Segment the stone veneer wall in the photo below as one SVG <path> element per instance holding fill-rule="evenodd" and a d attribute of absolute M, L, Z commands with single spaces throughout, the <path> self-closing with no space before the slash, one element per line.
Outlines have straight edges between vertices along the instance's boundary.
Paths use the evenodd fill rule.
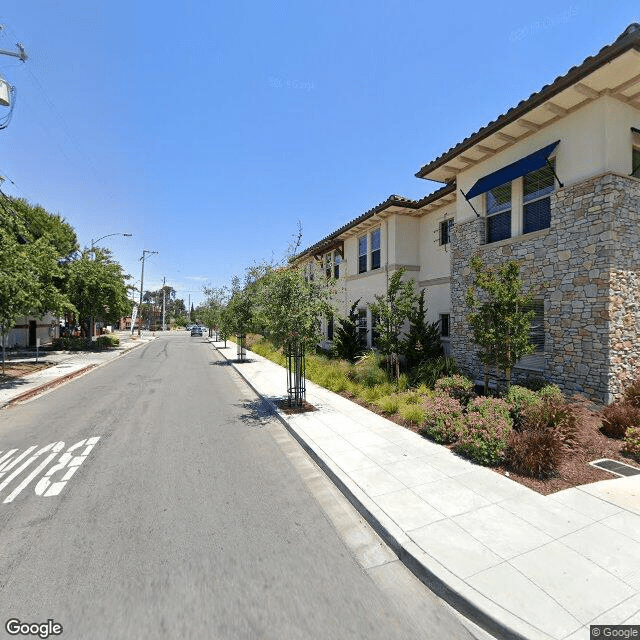
<path fill-rule="evenodd" d="M 620 393 L 624 381 L 633 376 L 640 357 L 640 344 L 638 339 L 640 300 L 640 236 L 638 225 L 640 214 L 640 181 L 608 173 L 554 192 L 551 197 L 551 228 L 496 243 L 484 244 L 484 218 L 455 225 L 452 236 L 452 327 L 451 348 L 460 369 L 473 377 L 482 378 L 482 366 L 476 356 L 472 336 L 465 319 L 468 312 L 464 294 L 473 280 L 469 260 L 476 253 L 488 264 L 495 265 L 510 259 L 517 259 L 522 265 L 521 274 L 526 290 L 534 289 L 537 298 L 544 298 L 545 326 L 544 379 L 559 385 L 567 394 L 580 393 L 601 402 L 608 402 Z"/>

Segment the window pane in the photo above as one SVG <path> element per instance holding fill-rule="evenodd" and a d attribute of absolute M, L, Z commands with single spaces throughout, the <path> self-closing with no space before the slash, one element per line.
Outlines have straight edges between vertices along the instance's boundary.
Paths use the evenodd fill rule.
<path fill-rule="evenodd" d="M 511 182 L 495 187 L 487 192 L 486 208 L 488 215 L 509 209 L 511 209 Z"/>
<path fill-rule="evenodd" d="M 440 223 L 440 245 L 445 245 L 451 243 L 451 231 L 453 227 L 454 221 L 453 219 L 449 219 L 444 221 Z"/>
<path fill-rule="evenodd" d="M 535 346 L 535 353 L 543 352 L 545 344 L 544 304 L 544 300 L 534 300 L 532 306 L 528 308 L 535 310 L 535 315 L 532 321 L 531 325 L 529 343 Z"/>
<path fill-rule="evenodd" d="M 372 254 L 371 269 L 378 269 L 380 266 L 380 251 L 379 249 L 375 251 L 372 251 Z"/>
<path fill-rule="evenodd" d="M 325 256 L 325 274 L 327 278 L 331 278 L 332 268 L 332 254 L 328 252 Z"/>
<path fill-rule="evenodd" d="M 487 218 L 487 243 L 495 242 L 501 240 L 506 239 L 511 237 L 511 210 L 491 216 Z"/>
<path fill-rule="evenodd" d="M 441 337 L 449 337 L 450 325 L 450 314 L 440 314 L 441 333 Z"/>
<path fill-rule="evenodd" d="M 367 332 L 367 313 L 366 309 L 358 309 L 358 332 L 362 339 L 366 344 Z"/>
<path fill-rule="evenodd" d="M 334 278 L 338 279 L 339 277 L 340 265 L 341 259 L 340 255 L 336 252 L 335 254 L 334 261 Z"/>
<path fill-rule="evenodd" d="M 359 273 L 366 272 L 367 268 L 367 240 L 366 236 L 359 238 Z"/>
<path fill-rule="evenodd" d="M 380 229 L 378 229 L 371 233 L 371 239 L 372 251 L 375 251 L 380 249 Z"/>
<path fill-rule="evenodd" d="M 524 209 L 523 214 L 524 218 L 523 233 L 527 233 L 551 227 L 550 226 L 551 215 L 550 196 L 524 205 Z"/>
<path fill-rule="evenodd" d="M 554 190 L 554 175 L 550 166 L 546 165 L 545 166 L 533 172 L 526 174 L 523 178 L 523 201 L 526 203 L 549 194 Z"/>
<path fill-rule="evenodd" d="M 634 147 L 632 155 L 632 176 L 636 177 L 640 177 L 640 149 Z"/>

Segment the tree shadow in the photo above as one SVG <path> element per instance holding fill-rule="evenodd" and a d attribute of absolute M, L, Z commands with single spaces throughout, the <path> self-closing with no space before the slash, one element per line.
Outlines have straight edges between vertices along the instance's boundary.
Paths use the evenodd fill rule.
<path fill-rule="evenodd" d="M 275 417 L 275 413 L 272 407 L 266 399 L 260 397 L 253 399 L 247 399 L 233 405 L 241 411 L 238 417 L 244 425 L 261 428 L 271 423 Z"/>

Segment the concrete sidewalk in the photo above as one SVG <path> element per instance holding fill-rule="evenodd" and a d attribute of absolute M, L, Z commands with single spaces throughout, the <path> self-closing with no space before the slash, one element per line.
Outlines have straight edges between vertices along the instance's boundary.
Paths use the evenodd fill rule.
<path fill-rule="evenodd" d="M 307 381 L 307 399 L 318 411 L 286 416 L 274 408 L 283 423 L 404 562 L 425 584 L 472 620 L 499 638 L 588 640 L 590 624 L 640 624 L 640 476 L 608 480 L 543 496 L 487 468 L 475 465 L 448 450 L 336 394 Z M 247 350 L 248 362 L 234 363 L 237 345 L 210 341 L 258 393 L 269 401 L 286 395 L 286 370 Z"/>
<path fill-rule="evenodd" d="M 85 370 L 89 370 L 114 359 L 136 347 L 145 344 L 155 338 L 150 335 L 144 335 L 139 339 L 133 340 L 122 332 L 121 337 L 121 343 L 118 347 L 102 351 L 91 352 L 87 351 L 56 351 L 52 352 L 40 351 L 38 361 L 52 363 L 54 365 L 10 382 L 0 383 L 0 409 L 10 403 L 19 401 L 40 393 L 67 380 L 82 374 Z M 19 358 L 14 362 L 35 362 L 35 353 L 33 358 Z M 13 360 L 8 360 L 6 364 L 10 364 Z"/>

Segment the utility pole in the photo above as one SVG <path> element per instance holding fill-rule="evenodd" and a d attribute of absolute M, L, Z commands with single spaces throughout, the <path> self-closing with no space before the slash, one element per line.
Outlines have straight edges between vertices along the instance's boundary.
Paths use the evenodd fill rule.
<path fill-rule="evenodd" d="M 146 254 L 152 255 L 153 254 L 158 254 L 158 252 L 156 251 L 143 250 L 143 254 L 140 259 L 142 262 L 141 280 L 140 293 L 139 311 L 138 332 L 138 336 L 141 336 L 142 306 L 143 296 L 144 285 L 143 287 L 144 275 L 144 265 L 146 257 Z"/>
<path fill-rule="evenodd" d="M 165 331 L 165 319 L 166 299 L 166 292 L 165 288 L 166 284 L 166 277 L 163 277 L 163 294 L 162 315 L 162 330 Z"/>

